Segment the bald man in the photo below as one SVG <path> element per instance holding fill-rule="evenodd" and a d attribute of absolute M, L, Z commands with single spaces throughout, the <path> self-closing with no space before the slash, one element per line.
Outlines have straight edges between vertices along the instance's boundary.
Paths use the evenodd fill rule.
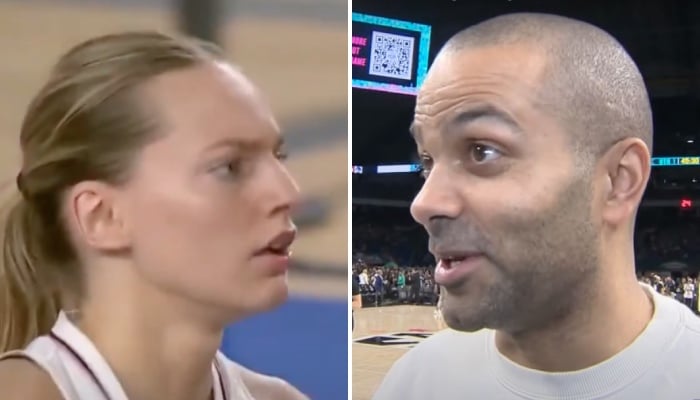
<path fill-rule="evenodd" d="M 639 284 L 636 279 L 633 240 L 635 216 L 649 177 L 652 140 L 652 119 L 648 96 L 640 72 L 622 46 L 607 33 L 586 23 L 552 15 L 514 14 L 491 19 L 457 34 L 440 50 L 418 95 L 411 131 L 423 164 L 425 181 L 410 210 L 430 235 L 429 246 L 438 261 L 434 279 L 442 286 L 441 313 L 450 329 L 435 334 L 402 357 L 390 370 L 374 397 L 378 400 L 507 400 L 511 399 L 626 400 L 700 399 L 700 320 L 681 304 Z"/>

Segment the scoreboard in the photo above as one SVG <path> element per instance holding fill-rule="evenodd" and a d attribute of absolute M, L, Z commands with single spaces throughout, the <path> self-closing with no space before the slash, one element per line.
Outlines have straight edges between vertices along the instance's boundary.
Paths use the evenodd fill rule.
<path fill-rule="evenodd" d="M 653 157 L 651 161 L 652 167 L 660 167 L 683 166 L 700 166 L 700 156 L 682 156 L 678 157 Z"/>
<path fill-rule="evenodd" d="M 396 165 L 361 166 L 354 166 L 353 174 L 374 173 L 382 174 L 389 173 L 413 173 L 421 171 L 421 166 L 418 164 L 400 164 Z M 651 166 L 654 168 L 669 167 L 689 167 L 700 166 L 700 156 L 674 156 L 670 157 L 651 157 Z"/>

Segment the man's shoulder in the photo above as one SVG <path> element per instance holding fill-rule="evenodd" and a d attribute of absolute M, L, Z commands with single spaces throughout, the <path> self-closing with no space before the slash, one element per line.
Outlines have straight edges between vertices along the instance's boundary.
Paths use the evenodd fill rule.
<path fill-rule="evenodd" d="M 430 398 L 436 396 L 436 388 L 444 386 L 451 382 L 457 382 L 478 381 L 482 376 L 476 371 L 468 372 L 469 366 L 482 370 L 487 356 L 487 343 L 493 331 L 483 330 L 472 333 L 457 332 L 448 328 L 427 338 L 396 361 L 387 374 L 374 396 L 375 400 Z"/>
<path fill-rule="evenodd" d="M 684 304 L 675 299 L 655 293 L 654 292 L 656 307 L 661 310 L 660 318 L 672 320 L 674 325 L 681 328 L 684 334 L 687 334 L 688 339 L 700 345 L 700 317 L 692 310 Z M 680 324 L 677 323 L 678 319 L 680 319 Z"/>
<path fill-rule="evenodd" d="M 700 367 L 700 317 L 685 305 L 674 299 L 660 296 L 656 300 L 658 308 L 664 311 L 657 316 L 659 324 L 668 325 L 669 329 L 673 329 L 672 341 L 667 346 L 664 351 L 667 354 L 672 354 L 677 357 L 681 357 L 685 361 L 680 364 L 687 367 L 689 362 L 695 367 Z"/>
<path fill-rule="evenodd" d="M 432 335 L 407 352 L 404 357 L 419 357 L 423 359 L 444 359 L 445 356 L 454 355 L 456 350 L 461 353 L 466 352 L 475 355 L 485 351 L 487 342 L 492 335 L 494 331 L 484 329 L 474 332 L 461 332 L 450 329 L 444 329 Z"/>
<path fill-rule="evenodd" d="M 695 354 L 700 354 L 700 316 L 697 315 L 685 306 L 679 303 L 679 306 L 685 309 L 682 314 L 682 326 L 684 331 L 682 338 L 686 343 L 683 345 L 691 346 Z M 700 362 L 700 356 L 696 358 L 699 364 Z"/>

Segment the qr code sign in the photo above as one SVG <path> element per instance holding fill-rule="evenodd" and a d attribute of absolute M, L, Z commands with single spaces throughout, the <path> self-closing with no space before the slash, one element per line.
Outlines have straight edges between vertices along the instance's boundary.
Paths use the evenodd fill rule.
<path fill-rule="evenodd" d="M 411 37 L 381 32 L 373 32 L 372 36 L 371 51 L 369 66 L 369 73 L 378 76 L 407 80 L 411 79 L 412 71 L 414 44 L 415 39 Z"/>

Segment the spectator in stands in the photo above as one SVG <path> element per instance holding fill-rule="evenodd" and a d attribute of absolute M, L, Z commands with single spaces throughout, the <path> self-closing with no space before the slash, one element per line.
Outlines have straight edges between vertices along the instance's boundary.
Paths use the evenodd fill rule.
<path fill-rule="evenodd" d="M 692 311 L 693 307 L 693 302 L 695 294 L 695 286 L 693 282 L 692 278 L 682 278 L 682 284 L 684 293 L 683 298 L 684 298 L 684 302 Z"/>
<path fill-rule="evenodd" d="M 419 270 L 414 268 L 411 273 L 409 279 L 410 289 L 409 302 L 413 304 L 420 304 L 421 300 L 420 298 L 421 280 L 421 274 Z"/>
<path fill-rule="evenodd" d="M 360 274 L 359 277 L 359 283 L 361 286 L 365 285 L 369 285 L 369 282 L 368 271 L 365 267 Z"/>
<path fill-rule="evenodd" d="M 362 298 L 359 284 L 358 280 L 352 279 L 352 289 L 351 296 L 352 306 L 352 330 L 354 330 L 354 310 L 362 308 Z"/>
<path fill-rule="evenodd" d="M 406 275 L 403 270 L 400 270 L 397 279 L 397 300 L 401 303 L 405 303 L 408 299 L 408 294 L 406 286 Z"/>
<path fill-rule="evenodd" d="M 384 294 L 384 280 L 381 269 L 377 268 L 373 276 L 372 281 L 372 285 L 374 289 L 375 297 L 375 305 L 379 307 L 382 303 Z"/>
<path fill-rule="evenodd" d="M 398 275 L 396 285 L 398 289 L 402 289 L 405 287 L 406 283 L 405 275 L 403 271 L 400 271 Z"/>

